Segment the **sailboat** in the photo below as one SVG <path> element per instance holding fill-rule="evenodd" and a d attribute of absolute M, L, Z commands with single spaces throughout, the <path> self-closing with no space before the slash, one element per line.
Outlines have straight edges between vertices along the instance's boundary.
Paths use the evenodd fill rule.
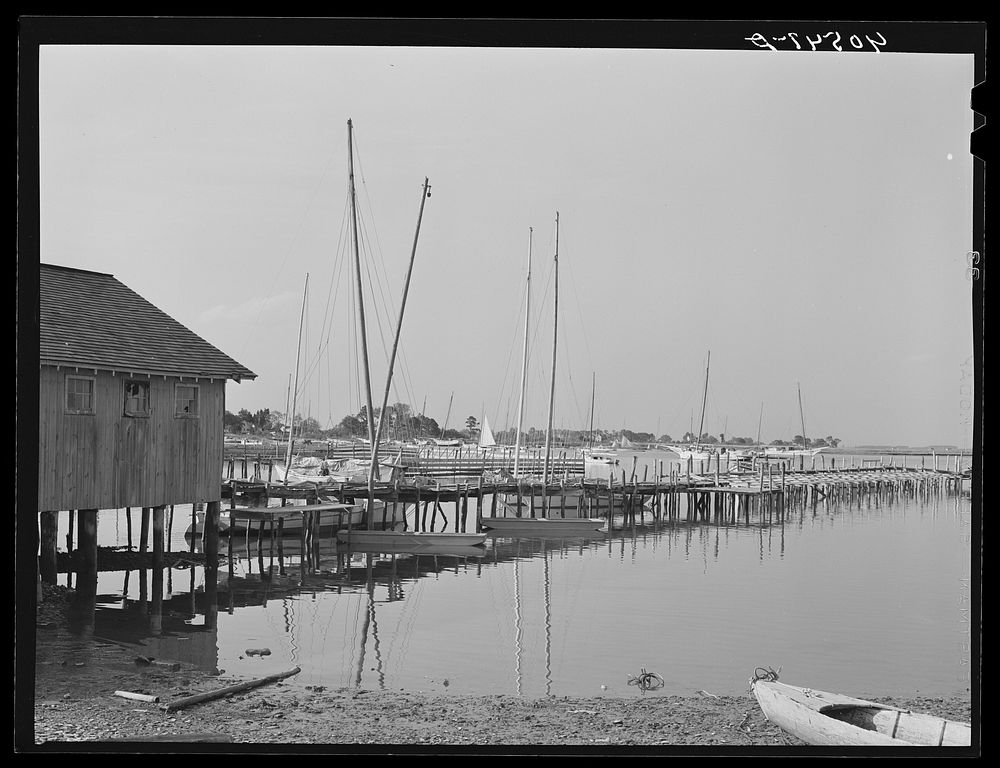
<path fill-rule="evenodd" d="M 531 498 L 522 494 L 500 493 L 499 499 L 508 515 L 483 517 L 480 524 L 485 528 L 496 531 L 521 527 L 529 520 L 533 531 L 548 529 L 569 530 L 572 525 L 587 530 L 595 530 L 604 526 L 603 518 L 590 518 L 585 515 L 583 489 L 572 489 L 568 493 L 543 499 L 543 508 L 551 512 L 558 510 L 558 517 L 531 518 Z M 557 211 L 555 226 L 553 351 L 548 414 L 542 480 L 548 482 L 552 445 L 552 427 L 557 355 L 558 317 L 558 265 L 559 217 Z M 520 439 L 523 423 L 523 408 L 528 356 L 528 332 L 530 316 L 531 242 L 531 232 L 529 228 L 529 239 L 527 281 L 528 286 L 525 315 L 525 330 L 520 394 L 519 398 L 517 435 L 514 458 L 514 477 L 519 483 L 523 479 L 519 473 Z"/>
<path fill-rule="evenodd" d="M 709 350 L 707 360 L 703 396 L 703 400 L 698 432 L 694 446 L 668 446 L 670 450 L 679 455 L 682 460 L 707 461 L 715 452 L 708 449 L 702 449 L 700 442 L 703 432 L 705 412 L 707 400 L 707 392 L 709 379 L 710 359 L 710 352 Z"/>
<path fill-rule="evenodd" d="M 586 468 L 596 466 L 608 466 L 619 463 L 614 450 L 594 450 L 593 441 L 593 434 L 594 410 L 596 391 L 596 372 L 592 374 L 592 395 L 590 415 L 590 425 L 588 447 L 581 450 L 585 464 L 585 475 L 586 473 Z"/>
<path fill-rule="evenodd" d="M 804 421 L 804 415 L 801 396 L 801 386 L 797 382 L 798 394 L 798 399 L 802 432 L 803 448 L 799 449 L 785 446 L 773 446 L 766 449 L 764 454 L 766 458 L 783 458 L 803 456 L 814 456 L 827 449 L 827 445 L 811 449 L 804 447 L 808 445 Z"/>
<path fill-rule="evenodd" d="M 478 446 L 481 449 L 491 449 L 496 447 L 497 445 L 495 438 L 492 431 L 489 426 L 488 417 L 484 415 L 483 420 L 483 425 L 480 431 L 480 434 Z"/>
<path fill-rule="evenodd" d="M 366 393 L 368 430 L 371 447 L 370 465 L 367 484 L 367 510 L 375 510 L 374 488 L 379 466 L 378 452 L 383 420 L 386 414 L 395 362 L 425 202 L 430 195 L 429 179 L 425 178 L 421 194 L 421 199 L 416 228 L 398 316 L 393 344 L 388 364 L 384 394 L 379 422 L 375 425 L 371 387 L 362 284 L 362 275 L 359 251 L 353 154 L 352 122 L 348 120 L 349 189 L 351 207 L 352 237 L 355 260 L 356 298 Z M 485 534 L 469 534 L 438 532 L 409 532 L 393 530 L 374 531 L 374 515 L 367 515 L 367 531 L 353 531 L 349 528 L 338 531 L 338 540 L 349 543 L 355 542 L 359 545 L 369 544 L 390 546 L 393 541 L 424 544 L 449 542 L 458 546 L 485 545 Z"/>
<path fill-rule="evenodd" d="M 451 395 L 443 427 L 441 429 L 442 438 L 432 438 L 434 445 L 440 447 L 462 447 L 462 439 L 444 438 L 448 425 L 454 393 L 454 390 Z"/>

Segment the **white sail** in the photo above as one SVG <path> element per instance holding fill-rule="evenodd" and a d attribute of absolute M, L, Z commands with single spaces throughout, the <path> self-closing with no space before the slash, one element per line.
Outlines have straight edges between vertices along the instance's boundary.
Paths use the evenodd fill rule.
<path fill-rule="evenodd" d="M 496 446 L 496 441 L 488 423 L 488 418 L 484 416 L 483 421 L 483 425 L 480 434 L 479 447 L 483 448 Z"/>

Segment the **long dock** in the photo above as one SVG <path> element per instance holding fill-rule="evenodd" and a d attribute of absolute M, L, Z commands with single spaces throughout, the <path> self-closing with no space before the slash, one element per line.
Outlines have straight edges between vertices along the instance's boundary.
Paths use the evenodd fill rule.
<path fill-rule="evenodd" d="M 647 519 L 656 520 L 682 519 L 715 523 L 751 515 L 780 516 L 788 509 L 824 501 L 846 503 L 903 496 L 961 492 L 964 474 L 947 470 L 893 467 L 792 470 L 761 465 L 757 471 L 698 474 L 674 471 L 652 480 L 622 473 L 618 479 L 562 478 L 554 481 L 489 479 L 482 477 L 447 483 L 424 478 L 419 483 L 405 478 L 375 485 L 373 498 L 387 505 L 386 518 L 409 526 L 408 515 L 417 531 L 454 529 L 457 533 L 480 529 L 481 517 L 515 515 L 518 509 L 526 517 L 561 517 L 568 498 L 578 500 L 572 516 L 612 517 L 613 523 L 630 524 Z M 309 483 L 288 486 L 257 480 L 228 480 L 223 487 L 223 499 L 229 499 L 231 510 L 266 507 L 271 499 L 281 499 L 282 505 L 304 501 L 285 512 L 308 511 L 308 506 L 333 500 L 356 504 L 368 496 L 365 482 Z M 470 500 L 474 501 L 475 512 L 470 517 Z"/>

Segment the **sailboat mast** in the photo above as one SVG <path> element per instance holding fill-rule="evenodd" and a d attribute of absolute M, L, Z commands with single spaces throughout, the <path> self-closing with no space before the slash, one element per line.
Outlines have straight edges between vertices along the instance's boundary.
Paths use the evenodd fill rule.
<path fill-rule="evenodd" d="M 288 376 L 288 382 L 286 394 L 285 422 L 290 425 L 291 423 L 289 412 L 291 405 L 291 387 L 292 375 L 291 372 Z M 289 440 L 291 436 L 291 428 L 289 425 Z"/>
<path fill-rule="evenodd" d="M 292 395 L 291 418 L 289 424 L 289 434 L 286 452 L 285 471 L 283 480 L 283 484 L 287 485 L 291 462 L 293 446 L 294 419 L 296 407 L 298 384 L 299 365 L 301 348 L 301 341 L 302 331 L 308 286 L 308 272 L 306 276 L 301 310 L 300 313 L 300 321 L 298 333 L 294 383 L 292 390 Z"/>
<path fill-rule="evenodd" d="M 802 431 L 803 447 L 804 451 L 807 447 L 807 443 L 804 419 L 804 414 L 802 406 L 801 391 L 800 384 L 797 382 L 799 404 L 801 425 Z"/>
<path fill-rule="evenodd" d="M 355 260 L 356 287 L 362 350 L 363 364 L 367 410 L 367 425 L 370 444 L 374 444 L 374 418 L 368 352 L 366 328 L 359 249 L 353 152 L 352 121 L 348 119 L 348 146 L 349 180 L 351 211 L 352 241 Z"/>
<path fill-rule="evenodd" d="M 546 436 L 546 446 L 543 470 L 543 482 L 547 482 L 550 463 L 550 457 L 552 437 L 552 425 L 554 401 L 557 352 L 558 313 L 558 254 L 559 232 L 559 215 L 556 211 L 556 223 L 554 269 L 554 312 L 553 335 L 553 348 L 550 392 Z"/>
<path fill-rule="evenodd" d="M 707 398 L 707 393 L 709 376 L 710 356 L 710 352 L 709 350 L 706 366 L 706 370 L 704 390 L 700 424 L 697 439 L 696 448 L 700 447 L 701 434 L 703 433 L 703 428 Z"/>
<path fill-rule="evenodd" d="M 521 433 L 523 425 L 523 410 L 525 393 L 528 356 L 530 305 L 532 230 L 529 226 L 528 259 L 526 286 L 526 292 L 523 347 L 521 377 L 518 406 L 517 429 L 515 444 L 514 467 L 514 476 L 519 478 L 519 464 L 521 440 Z"/>
<path fill-rule="evenodd" d="M 596 372 L 593 372 L 592 377 L 592 397 L 590 417 L 589 438 L 589 448 L 592 452 L 593 444 L 593 432 L 594 408 L 596 389 Z"/>
<path fill-rule="evenodd" d="M 444 426 L 441 431 L 442 438 L 445 438 L 445 433 L 449 419 L 454 394 L 454 390 L 450 396 L 448 409 L 446 413 L 446 417 L 444 422 Z"/>
<path fill-rule="evenodd" d="M 394 363 L 396 357 L 405 307 L 410 283 L 425 202 L 430 193 L 428 179 L 425 177 L 412 249 L 404 286 L 394 339 L 389 362 L 384 395 L 378 424 L 375 430 L 372 446 L 371 461 L 368 479 L 369 505 L 373 502 L 375 476 L 378 463 L 378 445 L 390 392 Z M 371 516 L 369 516 L 369 527 L 371 527 Z"/>
<path fill-rule="evenodd" d="M 762 419 L 763 407 L 763 401 L 760 409 L 760 413 L 757 434 L 757 441 L 756 441 L 758 448 L 760 445 L 760 439 Z"/>

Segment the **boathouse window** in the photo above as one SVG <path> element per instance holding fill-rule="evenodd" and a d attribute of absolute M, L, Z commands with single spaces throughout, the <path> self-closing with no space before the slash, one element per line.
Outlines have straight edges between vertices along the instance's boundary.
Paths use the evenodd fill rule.
<path fill-rule="evenodd" d="M 150 383 L 147 381 L 128 379 L 124 383 L 124 413 L 128 416 L 150 416 Z"/>
<path fill-rule="evenodd" d="M 177 384 L 175 388 L 175 415 L 179 417 L 197 417 L 199 412 L 198 408 L 199 404 L 198 396 L 200 388 L 196 385 Z"/>
<path fill-rule="evenodd" d="M 95 378 L 87 377 L 68 375 L 66 379 L 66 409 L 68 413 L 76 413 L 85 414 L 94 413 L 94 400 Z"/>

